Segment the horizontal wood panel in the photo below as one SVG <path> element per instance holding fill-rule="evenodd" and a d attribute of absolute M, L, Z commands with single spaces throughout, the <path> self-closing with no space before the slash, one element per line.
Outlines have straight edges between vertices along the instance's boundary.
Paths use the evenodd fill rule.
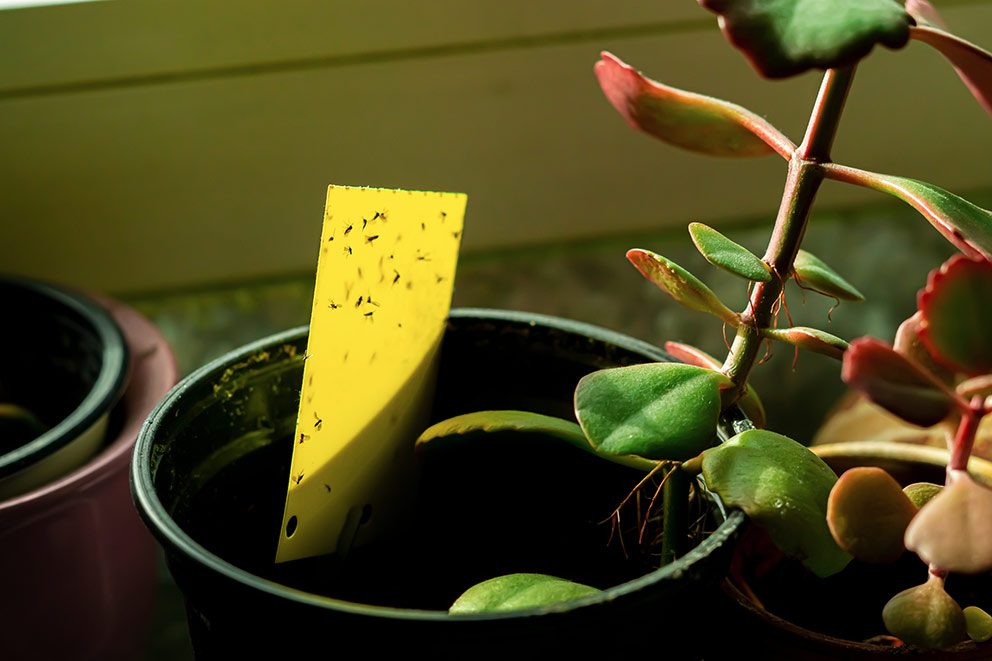
<path fill-rule="evenodd" d="M 401 0 L 140 0 L 106 1 L 0 12 L 0 40 L 5 56 L 0 59 L 0 94 L 78 83 L 95 84 L 121 78 L 168 75 L 229 69 L 248 69 L 274 63 L 305 66 L 308 60 L 369 56 L 388 52 L 402 58 L 406 51 L 472 45 L 623 28 L 657 27 L 692 20 L 710 22 L 713 17 L 693 2 L 617 0 L 607 3 L 590 0 L 547 1 L 517 0 L 434 0 L 413 3 Z"/>
<path fill-rule="evenodd" d="M 629 130 L 602 98 L 590 69 L 601 48 L 608 48 L 658 79 L 749 105 L 798 139 L 818 83 L 815 74 L 784 82 L 760 82 L 714 29 L 665 36 L 602 40 L 428 58 L 0 100 L 0 268 L 119 293 L 304 271 L 314 267 L 325 186 L 330 183 L 461 191 L 469 194 L 464 249 L 478 250 L 680 226 L 694 220 L 718 224 L 775 215 L 785 163 L 775 157 L 756 160 L 715 160 L 675 150 Z M 937 54 L 921 44 L 901 53 L 882 52 L 861 67 L 834 154 L 852 165 L 927 179 L 958 192 L 992 185 L 987 164 L 992 145 L 992 125 Z M 992 7 L 980 4 L 945 12 L 955 24 L 967 25 L 972 37 L 992 44 Z M 834 185 L 826 187 L 821 205 L 850 204 L 877 199 L 875 193 Z"/>

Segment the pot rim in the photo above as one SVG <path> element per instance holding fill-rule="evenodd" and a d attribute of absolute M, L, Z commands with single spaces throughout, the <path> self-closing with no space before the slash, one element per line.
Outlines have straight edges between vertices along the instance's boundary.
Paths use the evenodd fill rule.
<path fill-rule="evenodd" d="M 250 343 L 209 362 L 186 377 L 167 394 L 147 419 L 138 436 L 131 467 L 131 489 L 139 514 L 160 542 L 242 586 L 257 590 L 304 605 L 353 614 L 405 620 L 444 622 L 478 622 L 530 617 L 541 614 L 561 614 L 628 596 L 656 583 L 677 578 L 738 533 L 747 520 L 740 510 L 730 511 L 717 529 L 684 556 L 673 562 L 636 579 L 608 588 L 597 594 L 547 606 L 502 613 L 452 615 L 445 611 L 401 608 L 357 603 L 298 590 L 255 575 L 232 564 L 203 547 L 181 529 L 166 510 L 156 493 L 150 468 L 152 432 L 169 413 L 172 407 L 195 382 L 266 347 L 286 342 L 308 331 L 308 326 L 300 326 Z M 667 354 L 651 344 L 605 329 L 581 322 L 540 314 L 478 308 L 451 309 L 449 318 L 501 321 L 539 325 L 569 332 L 578 333 L 663 360 Z"/>
<path fill-rule="evenodd" d="M 91 328 L 102 344 L 101 367 L 93 386 L 76 408 L 50 429 L 31 441 L 0 456 L 0 480 L 24 470 L 29 470 L 33 464 L 76 440 L 79 435 L 94 425 L 100 417 L 106 415 L 122 394 L 127 384 L 131 359 L 129 349 L 122 332 L 110 314 L 97 303 L 81 293 L 59 287 L 46 282 L 21 277 L 1 276 L 0 286 L 18 287 L 34 294 L 54 301 Z"/>
<path fill-rule="evenodd" d="M 0 502 L 0 515 L 49 502 L 67 492 L 85 489 L 100 481 L 130 459 L 130 453 L 140 428 L 152 407 L 178 379 L 178 368 L 173 354 L 166 339 L 159 329 L 136 310 L 121 302 L 103 295 L 93 295 L 93 300 L 97 301 L 116 322 L 122 332 L 131 357 L 131 371 L 119 403 L 127 408 L 121 428 L 114 439 L 108 443 L 89 461 L 64 476 L 24 493 Z"/>

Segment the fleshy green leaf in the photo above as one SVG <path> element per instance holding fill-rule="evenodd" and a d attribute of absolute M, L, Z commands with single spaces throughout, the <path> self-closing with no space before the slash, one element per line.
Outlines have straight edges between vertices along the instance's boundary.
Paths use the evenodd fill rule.
<path fill-rule="evenodd" d="M 840 360 L 849 346 L 846 341 L 833 335 L 817 329 L 805 327 L 792 327 L 781 329 L 763 329 L 762 333 L 767 337 L 781 341 L 804 349 Z"/>
<path fill-rule="evenodd" d="M 738 315 L 725 306 L 709 288 L 696 277 L 678 265 L 664 257 L 643 249 L 632 249 L 627 252 L 627 258 L 641 273 L 644 277 L 653 283 L 679 303 L 689 308 L 715 315 L 727 323 L 736 326 L 739 322 Z"/>
<path fill-rule="evenodd" d="M 718 156 L 763 156 L 777 151 L 787 158 L 796 147 L 768 122 L 745 108 L 717 99 L 667 86 L 649 79 L 610 53 L 604 51 L 594 70 L 603 91 L 609 101 L 631 127 L 639 129 L 670 144 L 690 150 Z"/>
<path fill-rule="evenodd" d="M 943 580 L 931 574 L 927 583 L 902 591 L 891 599 L 883 609 L 883 620 L 888 631 L 907 643 L 928 649 L 946 649 L 964 640 L 966 635 L 966 624 L 965 617 L 959 605 L 944 589 Z"/>
<path fill-rule="evenodd" d="M 674 357 L 683 362 L 692 365 L 718 371 L 722 366 L 716 358 L 696 347 L 687 344 L 668 341 L 665 345 L 665 350 Z M 763 428 L 766 424 L 767 419 L 763 404 L 754 388 L 749 383 L 737 404 L 745 414 L 757 428 Z"/>
<path fill-rule="evenodd" d="M 931 483 L 923 482 L 918 482 L 905 486 L 902 490 L 910 500 L 918 509 L 921 508 L 942 491 L 943 486 Z"/>
<path fill-rule="evenodd" d="M 747 249 L 726 237 L 716 230 L 701 223 L 689 223 L 689 230 L 692 240 L 699 251 L 708 262 L 733 274 L 748 280 L 760 282 L 769 282 L 772 278 L 770 267 Z"/>
<path fill-rule="evenodd" d="M 611 454 L 632 454 L 652 459 L 681 461 L 695 456 L 715 441 L 715 430 L 721 409 L 720 388 L 730 386 L 730 380 L 719 372 L 693 366 L 675 363 L 653 363 L 604 370 L 585 376 L 578 384 L 575 394 L 576 415 L 587 438 L 600 451 Z"/>
<path fill-rule="evenodd" d="M 954 67 L 962 81 L 986 112 L 992 113 L 992 56 L 989 52 L 934 25 L 922 25 L 910 28 L 910 35 L 914 39 L 930 45 L 942 54 Z"/>
<path fill-rule="evenodd" d="M 855 467 L 845 472 L 833 487 L 828 501 L 827 514 L 828 525 L 834 538 L 841 547 L 859 560 L 870 563 L 887 563 L 896 561 L 905 550 L 903 539 L 906 529 L 918 509 L 895 481 L 886 471 L 876 467 Z"/>
<path fill-rule="evenodd" d="M 757 71 L 770 78 L 781 78 L 801 73 L 811 68 L 828 69 L 850 65 L 868 54 L 875 44 L 879 43 L 891 48 L 902 48 L 908 40 L 910 20 L 901 3 L 893 0 L 786 0 L 698 0 L 703 7 L 718 14 L 720 26 L 729 42 L 741 50 Z"/>
<path fill-rule="evenodd" d="M 826 523 L 827 500 L 837 477 L 825 463 L 807 448 L 784 436 L 764 430 L 748 430 L 703 453 L 702 472 L 707 487 L 718 494 L 726 505 L 742 509 L 754 522 L 766 530 L 777 546 L 786 554 L 799 558 L 807 568 L 823 578 L 844 569 L 851 557 L 836 544 Z"/>
<path fill-rule="evenodd" d="M 835 164 L 825 164 L 824 169 L 825 175 L 829 178 L 862 186 L 890 194 L 906 202 L 918 211 L 950 242 L 968 256 L 992 258 L 992 213 L 952 193 L 931 184 L 911 179 L 869 172 Z"/>
<path fill-rule="evenodd" d="M 992 328 L 992 264 L 983 259 L 970 259 L 960 255 L 956 255 L 930 274 L 926 287 L 919 295 L 918 306 L 921 314 L 920 339 L 938 362 L 958 372 L 974 375 L 992 372 L 992 343 L 989 339 L 989 333 Z"/>
<path fill-rule="evenodd" d="M 436 423 L 422 433 L 416 442 L 416 450 L 422 451 L 447 444 L 468 441 L 479 435 L 516 432 L 544 435 L 557 438 L 571 445 L 600 456 L 610 461 L 642 470 L 649 471 L 656 466 L 655 462 L 637 457 L 616 456 L 598 451 L 589 443 L 577 422 L 531 412 L 511 410 L 492 410 L 464 414 Z"/>
<path fill-rule="evenodd" d="M 919 366 L 887 345 L 873 338 L 860 338 L 851 343 L 844 357 L 842 377 L 847 384 L 865 394 L 870 400 L 906 421 L 920 426 L 929 427 L 945 419 L 958 402 L 953 395 L 949 393 L 930 375 Z"/>
<path fill-rule="evenodd" d="M 794 276 L 801 285 L 826 295 L 840 299 L 860 302 L 865 300 L 861 292 L 838 274 L 824 262 L 814 255 L 804 250 L 799 250 L 794 263 Z"/>
<path fill-rule="evenodd" d="M 992 617 L 987 612 L 980 608 L 975 606 L 967 606 L 963 611 L 966 621 L 967 636 L 976 642 L 985 642 L 992 638 Z"/>
<path fill-rule="evenodd" d="M 456 600 L 448 611 L 453 614 L 463 614 L 512 611 L 540 607 L 597 594 L 602 591 L 595 588 L 547 575 L 519 573 L 493 578 L 471 587 Z"/>

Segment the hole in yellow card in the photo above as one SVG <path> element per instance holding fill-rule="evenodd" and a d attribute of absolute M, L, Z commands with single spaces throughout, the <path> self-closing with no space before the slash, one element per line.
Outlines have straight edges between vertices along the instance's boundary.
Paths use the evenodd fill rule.
<path fill-rule="evenodd" d="M 413 441 L 427 425 L 433 395 L 436 360 L 450 304 L 467 197 L 462 194 L 329 186 L 326 204 L 301 395 L 285 507 L 275 560 L 281 562 L 335 552 L 342 553 L 400 525 L 413 497 Z"/>

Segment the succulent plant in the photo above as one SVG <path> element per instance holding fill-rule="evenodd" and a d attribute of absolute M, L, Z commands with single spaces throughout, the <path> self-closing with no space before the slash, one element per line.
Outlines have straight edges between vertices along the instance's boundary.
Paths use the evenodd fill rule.
<path fill-rule="evenodd" d="M 699 475 L 706 490 L 728 506 L 742 508 L 782 550 L 822 577 L 841 571 L 854 555 L 878 563 L 902 555 L 904 538 L 921 553 L 972 570 L 992 569 L 992 525 L 971 514 L 992 510 L 992 492 L 966 478 L 967 459 L 978 420 L 992 410 L 992 344 L 984 339 L 992 320 L 992 213 L 932 184 L 832 162 L 831 148 L 858 64 L 877 46 L 900 49 L 913 39 L 930 45 L 947 59 L 980 104 L 992 113 L 992 55 L 946 30 L 933 8 L 923 0 L 698 0 L 702 7 L 716 14 L 721 31 L 763 77 L 780 78 L 819 68 L 825 73 L 805 133 L 798 145 L 757 113 L 729 102 L 652 81 L 611 53 L 604 53 L 593 69 L 606 98 L 630 126 L 671 145 L 712 156 L 747 158 L 778 155 L 789 163 L 784 192 L 765 253 L 760 257 L 700 222 L 688 225 L 692 242 L 708 263 L 740 278 L 749 298 L 744 310 L 731 310 L 702 280 L 668 258 L 638 247 L 626 255 L 642 275 L 680 305 L 715 317 L 735 334 L 726 357 L 720 361 L 689 345 L 669 343 L 666 348 L 686 364 L 662 363 L 604 370 L 584 377 L 575 390 L 576 423 L 523 413 L 481 412 L 428 433 L 427 442 L 491 425 L 504 430 L 509 415 L 516 430 L 549 431 L 608 460 L 646 461 L 683 475 Z M 919 299 L 919 316 L 907 323 L 903 351 L 868 337 L 849 343 L 821 329 L 781 324 L 788 281 L 839 301 L 862 301 L 858 289 L 802 245 L 816 193 L 826 178 L 888 193 L 912 206 L 961 253 L 933 274 Z M 920 426 L 960 419 L 946 488 L 916 487 L 908 494 L 879 470 L 854 471 L 840 480 L 825 463 L 800 443 L 764 429 L 764 409 L 747 380 L 771 341 L 843 360 L 843 379 L 886 409 Z M 942 589 L 946 573 L 957 566 L 934 566 L 928 583 L 896 596 L 885 610 L 892 633 L 918 645 L 944 647 L 965 636 L 965 615 Z M 678 538 L 692 481 L 682 480 L 663 490 L 664 539 Z M 754 423 L 721 442 L 716 430 L 721 413 L 738 404 Z M 473 587 L 471 601 L 486 609 L 485 586 L 494 584 L 500 604 L 513 602 L 504 592 L 517 580 Z M 960 513 L 930 524 L 926 515 L 943 507 Z M 940 616 L 945 626 L 930 631 L 921 619 Z M 954 544 L 933 542 L 955 525 Z M 534 578 L 519 581 L 531 599 Z M 661 558 L 668 561 L 678 552 L 668 545 Z"/>

